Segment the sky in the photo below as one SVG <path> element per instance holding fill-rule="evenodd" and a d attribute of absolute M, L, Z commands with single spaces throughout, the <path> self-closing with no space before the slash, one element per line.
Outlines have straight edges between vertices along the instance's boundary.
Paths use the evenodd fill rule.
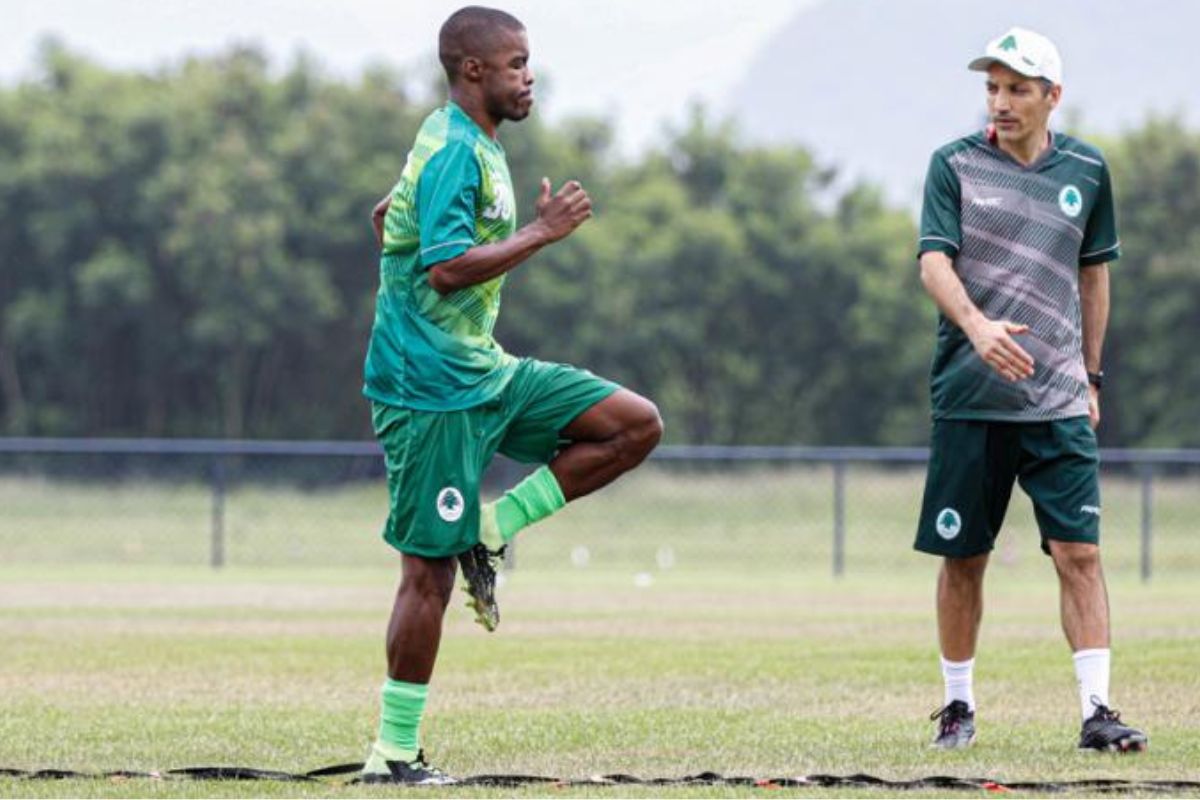
<path fill-rule="evenodd" d="M 699 100 L 717 111 L 727 106 L 749 60 L 774 31 L 816 0 L 757 0 L 749 7 L 724 0 L 504 0 L 502 7 L 524 21 L 530 36 L 533 69 L 545 76 L 539 108 L 551 121 L 579 113 L 601 114 L 617 121 L 620 148 L 631 153 L 660 139 L 665 123 L 681 121 L 691 99 Z M 437 32 L 446 17 L 469 0 L 126 0 L 5 0 L 0 31 L 0 81 L 11 83 L 30 73 L 38 41 L 53 33 L 72 49 L 111 67 L 147 68 L 178 61 L 186 55 L 216 52 L 234 42 L 260 44 L 283 67 L 299 49 L 308 51 L 332 74 L 350 77 L 367 65 L 380 62 L 409 71 L 432 68 Z"/>

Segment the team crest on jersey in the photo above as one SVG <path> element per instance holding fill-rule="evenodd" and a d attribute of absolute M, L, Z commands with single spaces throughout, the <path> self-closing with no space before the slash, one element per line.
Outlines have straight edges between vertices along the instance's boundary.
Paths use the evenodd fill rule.
<path fill-rule="evenodd" d="M 940 511 L 937 516 L 935 525 L 938 535 L 947 540 L 951 540 L 957 537 L 961 531 L 962 523 L 960 514 L 953 508 L 947 507 Z"/>
<path fill-rule="evenodd" d="M 1081 192 L 1076 185 L 1068 184 L 1062 187 L 1058 197 L 1058 203 L 1061 211 L 1067 216 L 1071 218 L 1075 218 L 1079 216 L 1082 210 L 1083 204 Z"/>
<path fill-rule="evenodd" d="M 454 522 L 461 518 L 465 509 L 465 502 L 462 494 L 457 488 L 450 486 L 444 488 L 439 492 L 436 502 L 437 511 L 442 520 L 449 522 Z"/>

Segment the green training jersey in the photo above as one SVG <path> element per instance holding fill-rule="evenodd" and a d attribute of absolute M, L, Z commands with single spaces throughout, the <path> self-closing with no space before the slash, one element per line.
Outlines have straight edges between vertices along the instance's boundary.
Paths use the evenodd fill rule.
<path fill-rule="evenodd" d="M 493 336 L 505 276 L 442 295 L 428 285 L 428 269 L 476 247 L 505 239 L 516 230 L 515 202 L 504 149 L 452 101 L 424 120 L 392 196 L 384 225 L 384 238 L 374 323 L 366 358 L 364 395 L 387 405 L 430 411 L 448 411 L 474 407 L 495 397 L 510 379 L 518 360 L 504 352 Z"/>
<path fill-rule="evenodd" d="M 940 314 L 936 351 L 931 370 L 931 391 L 934 419 L 1037 421 L 1086 416 L 1088 392 L 1082 349 L 1079 269 L 1118 259 L 1119 250 L 1110 173 L 1097 149 L 1064 134 L 1052 134 L 1048 147 L 1035 162 L 1025 167 L 1000 149 L 985 132 L 951 142 L 934 153 L 926 181 L 918 251 L 942 251 L 953 259 L 955 270 L 972 302 L 991 320 L 1003 319 L 1030 326 L 1029 333 L 1014 337 L 1036 362 L 1034 376 L 1011 384 L 983 362 L 962 330 Z"/>

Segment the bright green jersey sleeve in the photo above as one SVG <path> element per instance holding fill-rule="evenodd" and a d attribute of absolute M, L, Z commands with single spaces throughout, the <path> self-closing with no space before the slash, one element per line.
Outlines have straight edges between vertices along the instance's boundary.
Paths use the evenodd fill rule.
<path fill-rule="evenodd" d="M 932 157 L 925 182 L 918 248 L 918 255 L 930 251 L 942 252 L 953 258 L 960 252 L 962 242 L 961 223 L 961 189 L 960 184 L 943 151 L 939 150 Z"/>
<path fill-rule="evenodd" d="M 429 285 L 428 268 L 455 258 L 473 247 L 501 241 L 514 233 L 516 223 L 515 205 L 504 149 L 453 101 L 432 112 L 421 125 L 391 197 L 391 203 L 384 222 L 384 240 L 374 322 L 364 366 L 364 395 L 381 404 L 426 411 L 452 411 L 475 407 L 496 397 L 515 372 L 517 360 L 505 352 L 493 336 L 505 275 L 442 294 Z"/>
<path fill-rule="evenodd" d="M 1094 265 L 1117 260 L 1120 256 L 1120 245 L 1117 230 L 1114 197 L 1109 169 L 1105 163 L 1101 170 L 1095 200 L 1085 228 L 1079 259 L 1080 266 Z"/>
<path fill-rule="evenodd" d="M 425 166 L 419 177 L 417 191 L 417 211 L 420 241 L 420 262 L 426 270 L 436 264 L 459 256 L 475 245 L 477 207 L 482 176 L 474 148 L 462 141 L 454 141 L 437 151 Z"/>

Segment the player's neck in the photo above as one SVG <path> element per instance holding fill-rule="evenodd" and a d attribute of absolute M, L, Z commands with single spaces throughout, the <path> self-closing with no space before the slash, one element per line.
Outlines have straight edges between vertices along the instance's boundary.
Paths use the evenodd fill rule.
<path fill-rule="evenodd" d="M 1019 140 L 1006 140 L 996 137 L 994 140 L 998 148 L 1012 157 L 1023 165 L 1028 166 L 1038 159 L 1051 145 L 1050 133 L 1047 126 L 1026 137 Z"/>
<path fill-rule="evenodd" d="M 450 87 L 450 99 L 455 103 L 491 138 L 496 139 L 500 121 L 495 119 L 487 112 L 481 99 L 476 96 L 457 87 Z"/>

